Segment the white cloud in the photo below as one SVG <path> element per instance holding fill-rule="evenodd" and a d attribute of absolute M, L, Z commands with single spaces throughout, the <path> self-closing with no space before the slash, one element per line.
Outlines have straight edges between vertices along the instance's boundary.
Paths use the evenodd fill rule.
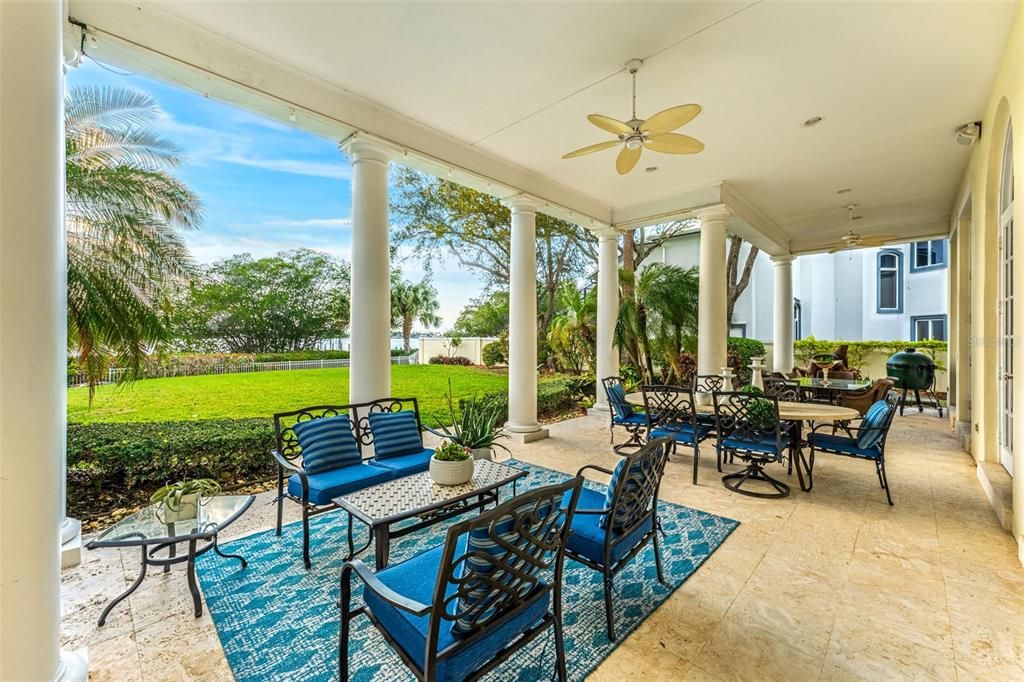
<path fill-rule="evenodd" d="M 329 244 L 312 244 L 307 240 L 297 240 L 292 235 L 279 239 L 256 238 L 247 236 L 232 238 L 221 235 L 198 233 L 185 234 L 189 250 L 197 263 L 208 264 L 244 253 L 249 253 L 255 258 L 272 256 L 280 252 L 304 247 L 326 252 L 338 258 L 350 261 L 351 253 L 349 246 Z"/>
<path fill-rule="evenodd" d="M 259 226 L 274 227 L 313 228 L 323 227 L 328 228 L 347 228 L 351 226 L 351 218 L 321 218 L 299 219 L 271 218 L 260 222 Z"/>
<path fill-rule="evenodd" d="M 351 167 L 344 164 L 339 160 L 337 163 L 327 162 L 307 161 L 291 159 L 270 159 L 258 158 L 235 154 L 231 154 L 220 157 L 221 161 L 258 168 L 274 172 L 286 173 L 342 180 L 347 180 L 351 178 Z"/>

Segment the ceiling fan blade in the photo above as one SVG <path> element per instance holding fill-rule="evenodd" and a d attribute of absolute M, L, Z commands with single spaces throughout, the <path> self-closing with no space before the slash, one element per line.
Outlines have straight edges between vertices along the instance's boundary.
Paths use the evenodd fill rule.
<path fill-rule="evenodd" d="M 692 154 L 701 152 L 705 148 L 703 143 L 690 136 L 673 133 L 662 133 L 651 136 L 645 143 L 646 147 L 656 152 L 675 154 Z"/>
<path fill-rule="evenodd" d="M 848 244 L 844 244 L 842 245 L 838 245 L 834 247 L 827 251 L 827 253 L 832 254 L 847 250 L 851 248 Z"/>
<path fill-rule="evenodd" d="M 880 246 L 895 240 L 899 239 L 899 237 L 892 235 L 874 235 L 863 238 L 860 242 L 861 246 Z"/>
<path fill-rule="evenodd" d="M 693 119 L 702 112 L 702 106 L 695 104 L 687 104 L 670 108 L 657 113 L 648 118 L 640 127 L 641 132 L 647 132 L 652 134 L 665 133 L 679 128 Z"/>
<path fill-rule="evenodd" d="M 634 132 L 632 128 L 626 123 L 610 117 L 598 114 L 591 114 L 586 117 L 592 124 L 608 132 L 618 135 L 628 135 Z"/>
<path fill-rule="evenodd" d="M 570 152 L 560 157 L 563 159 L 567 159 L 574 158 L 614 147 L 623 144 L 618 140 L 613 140 L 590 145 Z"/>
<path fill-rule="evenodd" d="M 628 174 L 636 165 L 641 156 L 642 148 L 630 149 L 627 147 L 623 147 L 616 160 L 616 169 L 620 175 Z"/>

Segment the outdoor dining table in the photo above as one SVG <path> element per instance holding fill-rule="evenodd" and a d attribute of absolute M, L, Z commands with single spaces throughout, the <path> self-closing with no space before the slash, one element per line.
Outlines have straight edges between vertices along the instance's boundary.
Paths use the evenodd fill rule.
<path fill-rule="evenodd" d="M 801 489 L 808 492 L 811 488 L 812 465 L 805 460 L 802 451 L 804 422 L 845 422 L 862 416 L 856 409 L 821 403 L 778 401 L 780 420 L 793 422 L 793 435 L 797 456 L 794 458 Z M 626 401 L 632 405 L 644 407 L 643 392 L 626 394 Z M 711 414 L 715 411 L 712 404 L 697 400 L 695 408 L 698 413 Z M 805 483 L 801 464 L 806 470 L 808 475 Z"/>

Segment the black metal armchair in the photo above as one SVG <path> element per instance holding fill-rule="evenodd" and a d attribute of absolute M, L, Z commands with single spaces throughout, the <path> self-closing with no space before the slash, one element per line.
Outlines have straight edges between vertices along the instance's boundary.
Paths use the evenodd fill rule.
<path fill-rule="evenodd" d="M 772 462 L 783 462 L 787 448 L 792 459 L 794 443 L 791 436 L 792 425 L 779 419 L 778 398 L 771 396 L 760 396 L 742 392 L 714 392 L 713 396 L 714 410 L 717 423 L 717 448 L 720 457 L 730 455 L 745 462 L 746 466 L 742 471 L 722 476 L 723 485 L 732 491 L 749 496 L 765 498 L 777 498 L 789 496 L 789 485 L 768 475 L 764 470 L 765 465 Z M 742 488 L 749 481 L 759 481 L 769 483 L 777 492 L 769 493 Z"/>
<path fill-rule="evenodd" d="M 671 438 L 671 454 L 675 454 L 680 443 L 692 448 L 693 456 L 693 483 L 697 484 L 700 451 L 699 444 L 710 436 L 712 429 L 710 425 L 699 421 L 693 394 L 689 389 L 665 385 L 642 386 L 647 422 L 647 439 Z"/>
<path fill-rule="evenodd" d="M 643 446 L 643 440 L 640 434 L 646 429 L 647 421 L 645 416 L 636 412 L 631 404 L 626 401 L 626 392 L 619 376 L 612 376 L 601 380 L 609 403 L 610 421 L 609 425 L 610 435 L 610 442 L 613 446 L 613 450 L 618 454 L 625 454 Z M 625 443 L 614 445 L 614 427 L 623 427 L 630 436 Z"/>
<path fill-rule="evenodd" d="M 657 509 L 658 492 L 672 439 L 659 438 L 649 442 L 637 452 L 625 456 L 613 471 L 594 465 L 583 466 L 577 476 L 589 469 L 611 475 L 608 492 L 604 494 L 588 488 L 581 488 L 579 506 L 572 522 L 572 531 L 567 541 L 566 556 L 603 574 L 604 591 L 607 631 L 610 640 L 616 640 L 612 599 L 614 576 L 645 547 L 650 540 L 653 544 L 657 577 L 660 583 L 667 586 L 663 573 L 657 534 L 660 530 Z"/>
<path fill-rule="evenodd" d="M 362 614 L 370 619 L 418 680 L 477 680 L 549 628 L 553 628 L 558 680 L 567 680 L 562 619 L 561 591 L 564 551 L 583 479 L 578 477 L 561 484 L 544 487 L 521 494 L 491 510 L 450 526 L 444 544 L 375 573 L 359 560 L 345 563 L 341 575 L 341 616 L 339 638 L 339 680 L 349 680 L 348 644 L 351 621 Z M 364 581 L 364 606 L 353 609 L 351 603 L 353 575 Z"/>

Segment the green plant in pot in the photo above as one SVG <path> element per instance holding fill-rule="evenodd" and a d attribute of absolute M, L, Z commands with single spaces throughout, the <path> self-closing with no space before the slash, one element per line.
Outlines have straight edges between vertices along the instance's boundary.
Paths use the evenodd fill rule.
<path fill-rule="evenodd" d="M 475 461 L 471 449 L 451 440 L 446 440 L 435 452 L 430 461 L 429 473 L 433 481 L 439 485 L 451 486 L 464 484 L 473 477 Z"/>
<path fill-rule="evenodd" d="M 493 452 L 496 447 L 509 452 L 508 448 L 497 441 L 509 438 L 499 423 L 502 406 L 478 400 L 476 396 L 462 400 L 458 410 L 453 397 L 450 379 L 446 397 L 449 413 L 447 419 L 448 425 L 442 425 L 440 428 L 450 441 L 470 449 L 475 459 L 493 459 Z"/>
<path fill-rule="evenodd" d="M 221 488 L 218 482 L 211 479 L 194 479 L 166 485 L 156 491 L 150 498 L 150 502 L 155 505 L 155 514 L 161 522 L 169 524 L 179 521 L 193 519 L 197 517 L 199 506 L 220 492 Z"/>

